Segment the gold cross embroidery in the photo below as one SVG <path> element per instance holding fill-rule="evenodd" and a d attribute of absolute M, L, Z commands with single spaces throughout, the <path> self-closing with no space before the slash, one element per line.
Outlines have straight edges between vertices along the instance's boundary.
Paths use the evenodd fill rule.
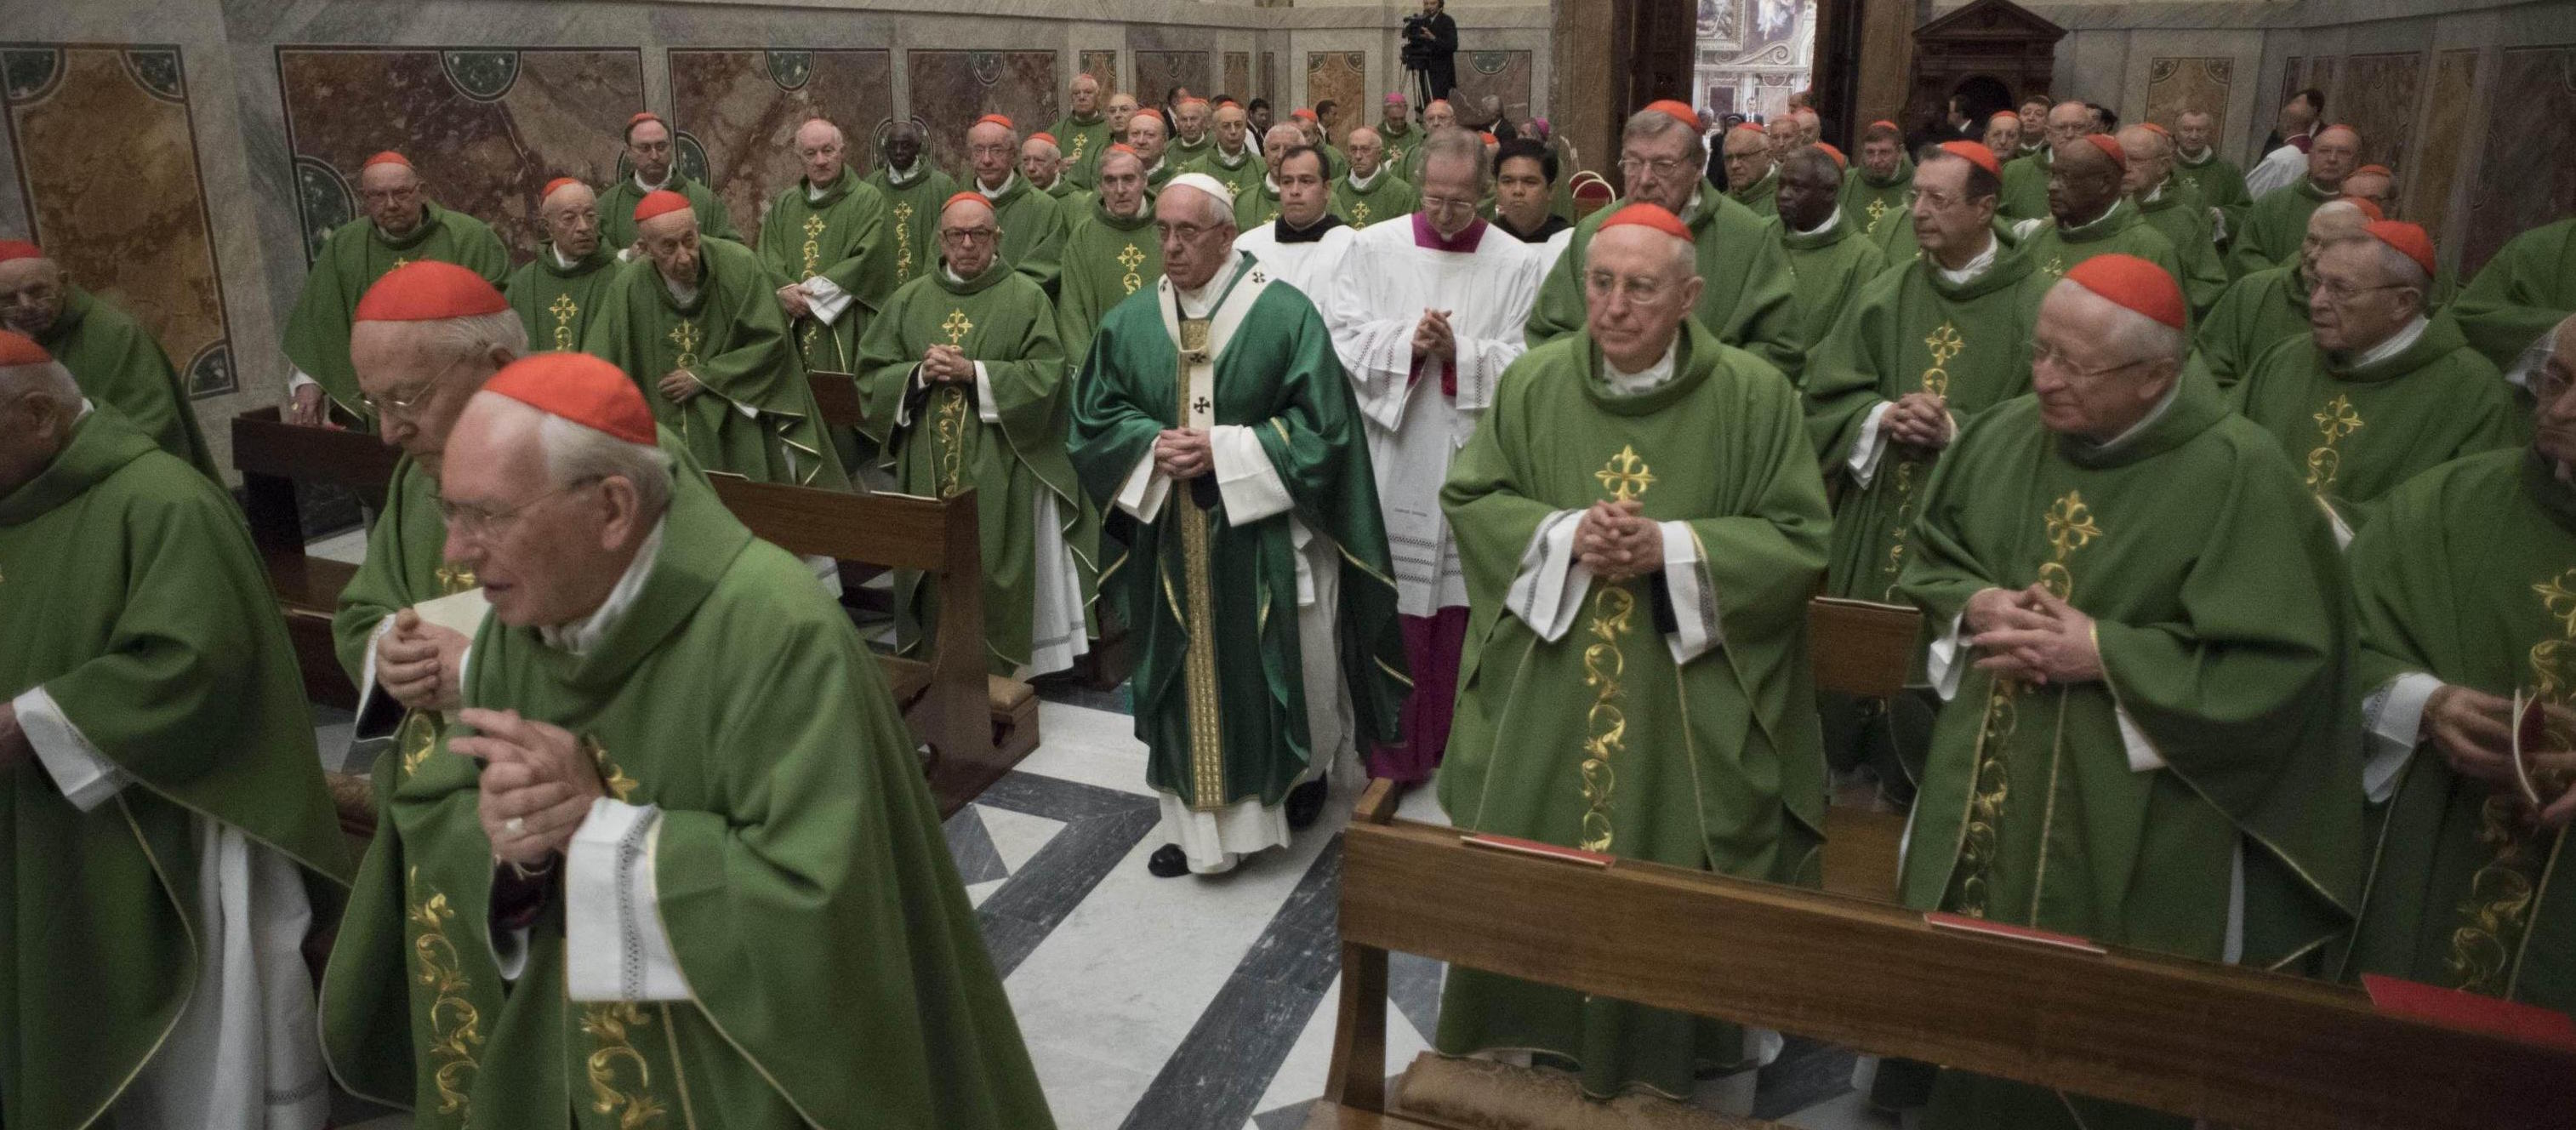
<path fill-rule="evenodd" d="M 476 587 L 477 580 L 473 570 L 454 563 L 443 563 L 433 571 L 441 596 L 454 595 Z"/>
<path fill-rule="evenodd" d="M 402 267 L 410 265 L 411 261 L 406 257 L 402 256 L 398 256 L 393 262 L 392 269 L 398 269 Z"/>
<path fill-rule="evenodd" d="M 575 347 L 570 329 L 571 320 L 580 313 L 578 305 L 566 293 L 561 295 L 546 309 L 555 316 L 556 322 L 553 333 L 553 338 L 556 348 L 561 351 L 572 351 Z"/>
<path fill-rule="evenodd" d="M 1951 376 L 1946 372 L 1946 363 L 1964 350 L 1964 340 L 1952 322 L 1946 321 L 1924 340 L 1933 364 L 1923 372 L 1921 379 L 1922 390 L 1935 396 L 1946 398 Z"/>
<path fill-rule="evenodd" d="M 677 351 L 674 360 L 674 367 L 680 369 L 693 369 L 698 361 L 696 350 L 702 339 L 702 332 L 691 322 L 683 321 L 667 335 L 667 339 L 674 345 Z"/>
<path fill-rule="evenodd" d="M 808 278 L 819 271 L 819 237 L 826 228 L 826 222 L 818 215 L 811 215 L 801 228 L 807 237 L 802 247 L 803 269 Z"/>
<path fill-rule="evenodd" d="M 959 346 L 964 336 L 973 330 L 973 324 L 960 308 L 955 308 L 945 321 L 938 328 L 949 336 L 948 344 L 954 347 Z"/>
<path fill-rule="evenodd" d="M 1132 294 L 1141 286 L 1141 277 L 1138 270 L 1145 257 L 1137 245 L 1130 241 L 1116 260 L 1126 271 L 1121 280 L 1127 294 Z"/>
<path fill-rule="evenodd" d="M 896 228 L 895 241 L 898 251 L 896 270 L 898 283 L 908 280 L 913 262 L 912 244 L 909 234 L 909 225 L 914 211 L 909 202 L 899 202 L 893 210 Z"/>
<path fill-rule="evenodd" d="M 1880 220 L 1885 214 L 1889 210 L 1884 198 L 1873 198 L 1869 203 L 1865 211 L 1870 219 L 1864 234 L 1874 233 Z"/>
<path fill-rule="evenodd" d="M 2043 269 L 2045 273 L 2053 277 L 2062 277 L 2065 273 L 2065 267 L 2062 254 L 2052 256 Z"/>
<path fill-rule="evenodd" d="M 1634 451 L 1632 445 L 1623 445 L 1622 450 L 1608 461 L 1594 476 L 1617 502 L 1641 497 L 1656 479 L 1649 467 Z"/>
<path fill-rule="evenodd" d="M 2319 427 L 2321 443 L 2308 454 L 2306 461 L 2308 472 L 2306 485 L 2320 496 L 2329 489 L 2338 477 L 2340 461 L 2339 443 L 2365 426 L 2365 422 L 2350 401 L 2348 395 L 2339 394 L 2324 404 L 2312 417 Z"/>
<path fill-rule="evenodd" d="M 1357 228 L 1364 227 L 1370 222 L 1371 211 L 1366 201 L 1358 201 L 1353 204 L 1353 227 Z"/>
<path fill-rule="evenodd" d="M 1077 162 L 1083 159 L 1088 143 L 1088 135 L 1076 132 L 1072 138 L 1072 151 L 1069 158 Z"/>

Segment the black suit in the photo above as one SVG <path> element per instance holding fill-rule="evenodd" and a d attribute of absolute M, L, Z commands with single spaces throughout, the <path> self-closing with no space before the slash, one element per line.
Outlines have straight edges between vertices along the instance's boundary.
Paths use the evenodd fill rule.
<path fill-rule="evenodd" d="M 1427 99 L 1444 99 L 1450 97 L 1456 86 L 1455 57 L 1458 44 L 1457 23 L 1443 10 L 1424 23 L 1433 38 L 1427 42 L 1419 38 L 1409 39 L 1406 45 L 1409 66 L 1419 59 L 1429 93 Z"/>

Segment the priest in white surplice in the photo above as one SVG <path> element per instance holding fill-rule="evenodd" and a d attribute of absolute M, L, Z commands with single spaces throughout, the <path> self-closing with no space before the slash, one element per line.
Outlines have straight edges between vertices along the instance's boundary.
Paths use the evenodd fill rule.
<path fill-rule="evenodd" d="M 1491 182 L 1485 149 L 1474 135 L 1452 130 L 1433 134 L 1424 144 L 1420 212 L 1358 232 L 1344 252 L 1323 309 L 1363 418 L 1397 582 L 1399 620 L 1413 684 L 1404 704 L 1400 742 L 1378 744 L 1368 752 L 1369 775 L 1411 786 L 1428 781 L 1444 753 L 1468 613 L 1468 592 L 1453 537 L 1438 503 L 1452 455 L 1470 439 L 1503 370 L 1525 351 L 1523 329 L 1552 255 L 1491 228 L 1475 211 Z"/>
<path fill-rule="evenodd" d="M 1276 279 L 1290 283 L 1321 307 L 1324 302 L 1318 290 L 1327 288 L 1338 273 L 1334 264 L 1356 233 L 1341 219 L 1329 213 L 1330 181 L 1322 151 L 1301 144 L 1284 151 L 1273 178 L 1278 184 L 1281 212 L 1275 221 L 1239 232 L 1234 247 L 1251 254 Z"/>

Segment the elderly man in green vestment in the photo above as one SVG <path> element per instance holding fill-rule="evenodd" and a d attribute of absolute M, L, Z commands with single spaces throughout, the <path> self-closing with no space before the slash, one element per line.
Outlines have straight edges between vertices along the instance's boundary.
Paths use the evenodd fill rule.
<path fill-rule="evenodd" d="M 76 286 L 62 267 L 30 242 L 0 240 L 0 327 L 32 338 L 69 371 L 87 399 L 113 409 L 162 448 L 220 483 L 224 480 L 211 455 L 183 383 L 159 343 L 132 315 Z"/>
<path fill-rule="evenodd" d="M 995 247 L 1010 237 L 981 193 L 960 192 L 940 214 L 942 259 L 934 274 L 898 289 L 860 344 L 858 371 L 868 437 L 879 446 L 901 492 L 935 498 L 975 491 L 982 553 L 987 661 L 992 675 L 1024 679 L 1066 670 L 1087 650 L 1086 617 L 1095 589 L 1097 533 L 1063 449 L 1070 404 L 1055 311 L 1037 284 L 1000 257 Z M 920 574 L 906 570 L 896 578 L 896 606 L 903 618 L 902 649 L 914 653 L 936 634 L 937 595 Z"/>
<path fill-rule="evenodd" d="M 2393 975 L 2576 1013 L 2576 899 L 2564 890 L 2567 829 L 2576 810 L 2576 668 L 2576 488 L 2569 469 L 2576 453 L 2576 317 L 2561 322 L 2536 367 L 2537 433 L 2534 445 L 2464 458 L 2419 475 L 2382 497 L 2378 519 L 2356 537 L 2348 554 L 2359 646 L 2354 683 L 2365 727 L 2364 787 L 2382 814 L 2371 881 L 2346 972 Z M 2524 772 L 2512 764 L 2515 698 L 2537 700 L 2543 738 Z"/>
<path fill-rule="evenodd" d="M 2317 132 L 2306 156 L 2307 175 L 2300 180 L 2262 195 L 2248 209 L 2241 230 L 2232 233 L 2227 263 L 2232 276 L 2242 277 L 2250 272 L 2286 262 L 2296 249 L 2308 217 L 2320 205 L 2341 195 L 2342 182 L 2356 169 L 2361 143 L 2358 131 L 2347 125 L 2336 125 Z"/>
<path fill-rule="evenodd" d="M 2144 223 L 2138 207 L 2123 194 L 2126 165 L 2125 149 L 2109 134 L 2086 134 L 2075 142 L 2057 146 L 2047 179 L 2049 218 L 2016 223 L 2014 238 L 2039 272 L 2056 279 L 2084 260 L 2100 254 L 2125 254 L 2155 262 L 2181 281 L 2184 275 L 2175 246 L 2162 232 Z"/>
<path fill-rule="evenodd" d="M 1215 110 L 1215 145 L 1189 163 L 1185 171 L 1202 172 L 1219 181 L 1239 198 L 1260 183 L 1268 169 L 1263 148 L 1250 136 L 1248 118 L 1241 107 L 1230 103 Z"/>
<path fill-rule="evenodd" d="M 845 135 L 835 124 L 817 117 L 799 126 L 794 140 L 806 174 L 774 200 L 760 228 L 758 249 L 767 270 L 790 281 L 776 288 L 777 299 L 806 368 L 840 372 L 854 371 L 857 340 L 892 289 L 885 196 L 845 166 Z"/>
<path fill-rule="evenodd" d="M 1155 201 L 1166 275 L 1109 311 L 1081 366 L 1068 454 L 1126 556 L 1105 567 L 1138 655 L 1133 680 L 1135 731 L 1148 749 L 1147 782 L 1159 796 L 1164 844 L 1147 861 L 1156 877 L 1229 871 L 1247 854 L 1280 846 L 1321 812 L 1328 764 L 1349 759 L 1355 744 L 1393 740 L 1406 677 L 1395 613 L 1397 595 L 1362 423 L 1327 329 L 1311 302 L 1236 247 L 1232 207 L 1221 184 L 1202 174 L 1182 174 Z"/>
<path fill-rule="evenodd" d="M 1763 131 L 1746 124 L 1726 131 L 1721 140 L 1722 156 L 1728 180 L 1727 195 L 1759 217 L 1767 218 L 1776 214 L 1776 179 L 1778 164 L 1790 150 L 1773 150 L 1771 141 Z"/>
<path fill-rule="evenodd" d="M 1203 156 L 1212 150 L 1215 141 L 1210 130 L 1212 109 L 1208 101 L 1198 96 L 1185 94 L 1170 106 L 1174 133 L 1170 148 L 1170 157 L 1186 171 L 1192 171 Z"/>
<path fill-rule="evenodd" d="M 1417 186 L 1404 180 L 1386 163 L 1383 142 L 1375 131 L 1365 126 L 1353 129 L 1346 137 L 1350 168 L 1332 182 L 1329 207 L 1355 230 L 1367 228 L 1370 224 L 1408 216 L 1420 206 Z"/>
<path fill-rule="evenodd" d="M 889 292 L 914 278 L 928 275 L 935 267 L 937 251 L 936 233 L 938 213 L 946 200 L 958 189 L 953 179 L 924 158 L 921 128 L 908 121 L 898 121 L 888 129 L 882 148 L 882 164 L 865 179 L 885 199 L 887 210 L 886 237 L 891 256 L 891 273 L 884 285 Z"/>
<path fill-rule="evenodd" d="M 988 202 L 1000 220 L 1003 242 L 998 252 L 1003 263 L 1039 284 L 1048 295 L 1057 288 L 1064 223 L 1062 203 L 1038 189 L 1018 173 L 1019 138 L 1011 119 L 999 114 L 985 114 L 966 132 L 973 177 L 971 188 Z M 946 204 L 944 200 L 934 222 L 944 225 Z M 947 250 L 943 225 L 940 250 Z"/>
<path fill-rule="evenodd" d="M 2350 922 L 2361 887 L 2364 809 L 2347 688 L 2351 645 L 2339 604 L 2342 566 L 2326 522 L 2275 443 L 2183 365 L 2187 301 L 2169 273 L 2142 258 L 2106 254 L 2077 265 L 2043 300 L 2032 345 L 2034 394 L 1991 410 L 1942 457 L 1900 587 L 1932 623 L 1929 676 L 1943 698 L 1899 880 L 1905 904 L 2203 960 L 2296 971 L 2312 969 Z M 1943 1072 L 1922 1123 L 1928 1127 L 2189 1127 L 2179 1119 L 2004 1081 Z"/>
<path fill-rule="evenodd" d="M 2022 117 L 2013 111 L 2005 110 L 1989 115 L 1983 134 L 1979 140 L 1993 152 L 2007 159 L 2020 154 L 2024 125 Z M 2044 114 L 2046 103 L 2042 101 L 2041 109 Z"/>
<path fill-rule="evenodd" d="M 1263 138 L 1262 146 L 1264 170 L 1263 178 L 1249 190 L 1233 194 L 1235 223 L 1240 231 L 1250 232 L 1274 223 L 1286 208 L 1281 180 L 1281 165 L 1290 150 L 1306 147 L 1302 131 L 1292 124 L 1283 123 L 1272 127 Z M 1323 212 L 1329 212 L 1329 187 L 1323 191 L 1326 203 Z M 1273 261 L 1273 269 L 1281 265 Z"/>
<path fill-rule="evenodd" d="M 678 434 L 699 466 L 757 480 L 847 490 L 850 483 L 833 444 L 828 441 L 775 289 L 779 281 L 753 250 L 726 238 L 700 238 L 694 213 L 679 193 L 649 195 L 635 207 L 640 258 L 621 267 L 586 338 L 584 350 L 622 367 L 643 391 L 660 423 Z"/>
<path fill-rule="evenodd" d="M 1471 610 L 1450 747 L 1436 783 L 1441 806 L 1458 827 L 1763 881 L 1812 885 L 1819 880 L 1826 783 L 1806 642 L 1806 605 L 1823 573 L 1830 516 L 1795 389 L 1760 358 L 1724 345 L 1695 318 L 1698 255 L 1691 229 L 1657 204 L 1620 208 L 1594 230 L 1585 330 L 1532 349 L 1508 369 L 1475 435 L 1458 454 L 1442 495 L 1467 578 Z M 1453 966 L 1446 984 L 1435 1047 L 1450 1056 L 1526 1048 L 1574 1061 L 1584 1095 L 1601 1100 L 1632 1092 L 1687 1098 L 1698 1070 L 1769 1057 L 1777 1041 L 1687 1016 Z"/>
<path fill-rule="evenodd" d="M 1162 270 L 1160 241 L 1153 225 L 1154 201 L 1145 189 L 1141 163 L 1132 149 L 1120 143 L 1102 156 L 1096 167 L 1096 197 L 1089 216 L 1069 229 L 1063 253 L 1063 270 L 1056 307 L 1059 341 L 1071 367 L 1087 356 L 1091 339 L 1108 311 L 1138 291 L 1150 289 Z"/>
<path fill-rule="evenodd" d="M 1068 216 L 1068 227 L 1077 211 L 1088 207 L 1090 196 L 1066 175 L 1067 163 L 1057 139 L 1050 133 L 1039 131 L 1031 134 L 1021 143 L 1018 161 L 1019 172 L 1032 188 L 1056 199 Z"/>
<path fill-rule="evenodd" d="M 1785 255 L 1767 238 L 1759 216 L 1708 184 L 1703 173 L 1708 158 L 1691 107 L 1668 100 L 1656 102 L 1629 118 L 1623 127 L 1620 163 L 1630 199 L 1655 203 L 1691 226 L 1699 255 L 1697 273 L 1703 283 L 1695 316 L 1724 343 L 1750 351 L 1795 382 L 1801 372 L 1806 348 Z M 1532 347 L 1581 328 L 1585 322 L 1586 247 L 1609 210 L 1605 209 L 1577 224 L 1562 255 L 1544 283 L 1526 334 Z"/>
<path fill-rule="evenodd" d="M 316 255 L 296 305 L 287 317 L 283 349 L 290 364 L 288 420 L 313 427 L 330 423 L 372 430 L 374 421 L 360 401 L 349 359 L 349 330 L 356 302 L 387 271 L 411 262 L 434 260 L 466 266 L 498 287 L 510 271 L 508 253 L 489 227 L 473 217 L 443 209 L 423 195 L 423 180 L 405 156 L 388 150 L 366 159 L 359 175 L 359 191 L 367 215 L 334 231 Z"/>
<path fill-rule="evenodd" d="M 2172 142 L 2161 126 L 2139 125 L 2122 128 L 2115 137 L 2126 156 L 2121 192 L 2139 209 L 2142 224 L 2163 234 L 2174 248 L 2182 284 L 2196 318 L 2205 316 L 2223 294 L 2230 282 L 2215 242 L 2213 212 L 2195 192 L 2172 176 Z"/>
<path fill-rule="evenodd" d="M 318 1130 L 329 1118 L 328 1079 L 314 1047 L 314 989 L 300 950 L 314 923 L 337 914 L 349 872 L 348 852 L 324 789 L 309 711 L 264 569 L 229 495 L 112 410 L 92 410 L 69 373 L 26 336 L 0 331 L 0 664 L 0 946 L 0 1121 L 12 1127 L 166 1130 L 236 1127 Z"/>
<path fill-rule="evenodd" d="M 874 658 L 795 558 L 752 537 L 700 480 L 673 473 L 641 394 L 609 364 L 578 354 L 541 354 L 507 367 L 470 401 L 452 431 L 440 494 L 453 555 L 482 579 L 491 606 L 475 637 L 460 723 L 414 773 L 377 782 L 385 810 L 327 972 L 325 1042 L 338 1077 L 357 1093 L 414 1107 L 415 1126 L 630 1128 L 720 1116 L 728 1127 L 870 1126 L 997 1130 L 1053 1124 L 941 836 L 908 736 Z"/>
<path fill-rule="evenodd" d="M 624 159 L 631 175 L 608 188 L 597 200 L 603 220 L 603 240 L 621 258 L 633 258 L 639 231 L 632 212 L 644 197 L 655 191 L 672 191 L 685 197 L 697 218 L 703 235 L 737 241 L 727 205 L 712 190 L 678 170 L 673 133 L 663 119 L 649 111 L 635 114 L 623 130 Z"/>
<path fill-rule="evenodd" d="M 2174 179 L 2199 194 L 2204 204 L 2216 211 L 2215 232 L 2222 241 L 2240 229 L 2245 212 L 2252 205 L 2241 166 L 2219 154 L 2214 145 L 2215 116 L 2207 111 L 2194 109 L 2182 112 L 2174 121 Z"/>
<path fill-rule="evenodd" d="M 1411 120 L 1409 96 L 1399 92 L 1390 92 L 1382 98 L 1382 119 L 1373 129 L 1384 146 L 1383 162 L 1400 176 L 1413 167 L 1409 159 L 1417 147 L 1427 136 L 1427 131 L 1417 128 Z"/>
<path fill-rule="evenodd" d="M 2534 371 L 2524 358 L 2525 352 L 2543 343 L 2551 327 L 2576 309 L 2576 217 L 2523 232 L 2506 244 L 2459 294 L 2452 309 L 2461 330 L 2473 346 L 2526 388 Z"/>
<path fill-rule="evenodd" d="M 1858 151 L 1859 163 L 1844 174 L 1841 205 L 1848 223 L 1854 225 L 1862 236 L 1875 240 L 1910 207 L 1916 165 L 1906 154 L 1902 134 L 1894 122 L 1882 120 L 1871 123 L 1863 135 Z"/>
<path fill-rule="evenodd" d="M 2051 107 L 2040 121 L 2025 120 L 2025 146 L 2034 144 L 2033 133 L 2037 133 L 2036 145 L 2005 164 L 2000 215 L 2009 223 L 2050 217 L 2050 184 L 2060 146 L 2074 143 L 2094 131 L 2090 109 L 2082 101 L 2066 101 Z"/>
<path fill-rule="evenodd" d="M 2309 330 L 2311 298 L 2315 286 L 2317 258 L 2327 244 L 2344 235 L 2361 235 L 2363 225 L 2379 218 L 2367 203 L 2345 198 L 2323 203 L 2309 218 L 2301 249 L 2292 263 L 2253 272 L 2233 282 L 2196 331 L 2191 365 L 2207 373 L 2222 390 L 2233 388 L 2256 358 L 2277 342 L 2306 334 Z"/>
<path fill-rule="evenodd" d="M 589 325 L 600 308 L 600 296 L 617 273 L 614 252 L 601 241 L 596 199 L 590 188 L 571 178 L 557 178 L 546 186 L 537 212 L 548 233 L 532 260 L 512 272 L 504 288 L 510 306 L 522 320 L 529 340 L 556 352 L 580 350 Z"/>
<path fill-rule="evenodd" d="M 1866 285 L 1886 268 L 1885 257 L 1841 199 L 1845 183 L 1834 159 L 1822 148 L 1810 147 L 1791 152 L 1777 173 L 1776 214 L 1765 225 L 1789 262 L 1795 298 L 1802 317 L 1804 340 L 1823 344 L 1831 327 Z"/>
<path fill-rule="evenodd" d="M 1061 156 L 1070 164 L 1064 174 L 1076 187 L 1087 190 L 1094 188 L 1096 165 L 1111 143 L 1124 140 L 1116 134 L 1121 123 L 1115 123 L 1102 112 L 1100 81 L 1089 73 L 1077 73 L 1069 85 L 1067 113 L 1044 130 L 1056 140 Z"/>
<path fill-rule="evenodd" d="M 1184 171 L 1181 161 L 1167 157 L 1169 133 L 1167 122 L 1160 114 L 1141 110 L 1130 119 L 1126 142 L 1138 155 L 1144 167 L 1149 192 L 1157 192 L 1175 176 Z"/>
<path fill-rule="evenodd" d="M 2426 310 L 2435 260 L 2432 242 L 2418 225 L 2381 220 L 2328 244 L 2319 255 L 2309 334 L 2280 341 L 2256 358 L 2230 394 L 2233 407 L 2274 436 L 2287 455 L 2304 468 L 2304 484 L 2332 516 L 2339 538 L 2347 541 L 2364 520 L 2363 506 L 2421 471 L 2466 455 L 2518 445 L 2523 415 L 2492 363 L 2468 347 L 2449 316 Z"/>

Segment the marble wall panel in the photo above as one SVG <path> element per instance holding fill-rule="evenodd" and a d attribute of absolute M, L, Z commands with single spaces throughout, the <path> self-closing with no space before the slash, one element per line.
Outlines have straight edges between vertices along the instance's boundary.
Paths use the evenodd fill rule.
<path fill-rule="evenodd" d="M 1101 84 L 1103 106 L 1109 94 L 1122 90 L 1118 73 L 1118 51 L 1105 50 L 1084 50 L 1078 53 L 1078 72 L 1091 75 Z"/>
<path fill-rule="evenodd" d="M 225 395 L 238 387 L 198 157 L 182 51 L 173 46 L 29 45 L 0 46 L 0 73 L 5 75 L 6 125 L 32 238 L 82 286 L 133 314 L 151 331 L 186 378 L 192 399 Z"/>
<path fill-rule="evenodd" d="M 1336 118 L 1338 123 L 1367 120 L 1366 51 L 1316 51 L 1308 54 L 1305 106 L 1313 106 L 1330 99 L 1336 103 Z M 1341 140 L 1340 131 L 1328 131 L 1328 140 L 1337 143 Z"/>
<path fill-rule="evenodd" d="M 398 149 L 411 159 L 436 202 L 489 222 L 519 262 L 528 259 L 542 233 L 534 208 L 542 184 L 561 175 L 603 185 L 619 176 L 620 134 L 628 117 L 645 107 L 640 49 L 393 48 L 281 46 L 276 53 L 285 121 L 308 260 L 331 228 L 357 214 L 354 186 L 361 161 L 378 150 Z M 702 166 L 684 137 L 683 161 Z"/>
<path fill-rule="evenodd" d="M 1224 53 L 1224 77 L 1222 91 L 1248 103 L 1253 96 L 1251 92 L 1253 86 L 1251 52 L 1229 51 Z"/>
<path fill-rule="evenodd" d="M 1258 95 L 1269 99 L 1275 104 L 1286 95 L 1281 85 L 1283 80 L 1278 53 L 1274 51 L 1262 51 L 1259 56 Z"/>
<path fill-rule="evenodd" d="M 1058 118 L 1062 86 L 1058 79 L 1058 53 L 1050 50 L 994 51 L 912 50 L 905 52 L 912 116 L 928 130 L 929 152 L 940 167 L 960 172 L 969 166 L 964 134 L 978 117 L 996 112 L 1014 120 L 1022 136 L 1044 128 Z"/>
<path fill-rule="evenodd" d="M 892 124 L 894 109 L 891 55 L 887 50 L 673 50 L 667 52 L 673 121 L 680 130 L 698 140 L 707 160 L 709 183 L 726 202 L 737 232 L 754 239 L 769 202 L 804 174 L 794 146 L 794 132 L 807 120 L 820 115 L 841 127 L 849 144 L 844 158 L 854 170 L 872 169 L 878 132 Z"/>
<path fill-rule="evenodd" d="M 1504 116 L 1516 123 L 1530 118 L 1533 95 L 1533 53 L 1526 50 L 1480 50 L 1460 52 L 1456 69 L 1458 84 L 1453 98 L 1462 120 L 1484 125 L 1481 107 L 1483 98 L 1489 95 L 1500 97 Z"/>
<path fill-rule="evenodd" d="M 2462 276 L 2469 276 L 2514 235 L 2576 213 L 2576 163 L 2567 157 L 2576 151 L 2576 43 L 2501 51 L 2493 89 L 2497 92 L 2483 152 L 2468 199 L 2467 233 L 2459 266 Z"/>
<path fill-rule="evenodd" d="M 2145 119 L 2172 128 L 2184 111 L 2208 113 L 2214 118 L 2210 137 L 2227 138 L 2228 113 L 2235 60 L 2231 57 L 2157 57 L 2150 62 Z"/>
<path fill-rule="evenodd" d="M 1181 86 L 1202 94 L 1213 91 L 1209 55 L 1206 51 L 1172 50 L 1140 50 L 1135 53 L 1135 93 L 1142 105 L 1159 105 L 1172 87 Z"/>
<path fill-rule="evenodd" d="M 2403 214 L 2439 236 L 2446 232 L 2455 188 L 2468 168 L 2465 163 L 2473 110 L 2479 51 L 2472 49 L 2440 51 L 2435 57 L 2423 134 L 2409 168 L 2398 169 L 2405 182 Z"/>
<path fill-rule="evenodd" d="M 2345 61 L 2341 91 L 2327 120 L 2354 126 L 2362 135 L 2362 162 L 2385 164 L 2404 178 L 2411 172 L 2408 158 L 2420 105 L 2426 56 L 2418 51 L 2400 54 L 2354 55 Z"/>

